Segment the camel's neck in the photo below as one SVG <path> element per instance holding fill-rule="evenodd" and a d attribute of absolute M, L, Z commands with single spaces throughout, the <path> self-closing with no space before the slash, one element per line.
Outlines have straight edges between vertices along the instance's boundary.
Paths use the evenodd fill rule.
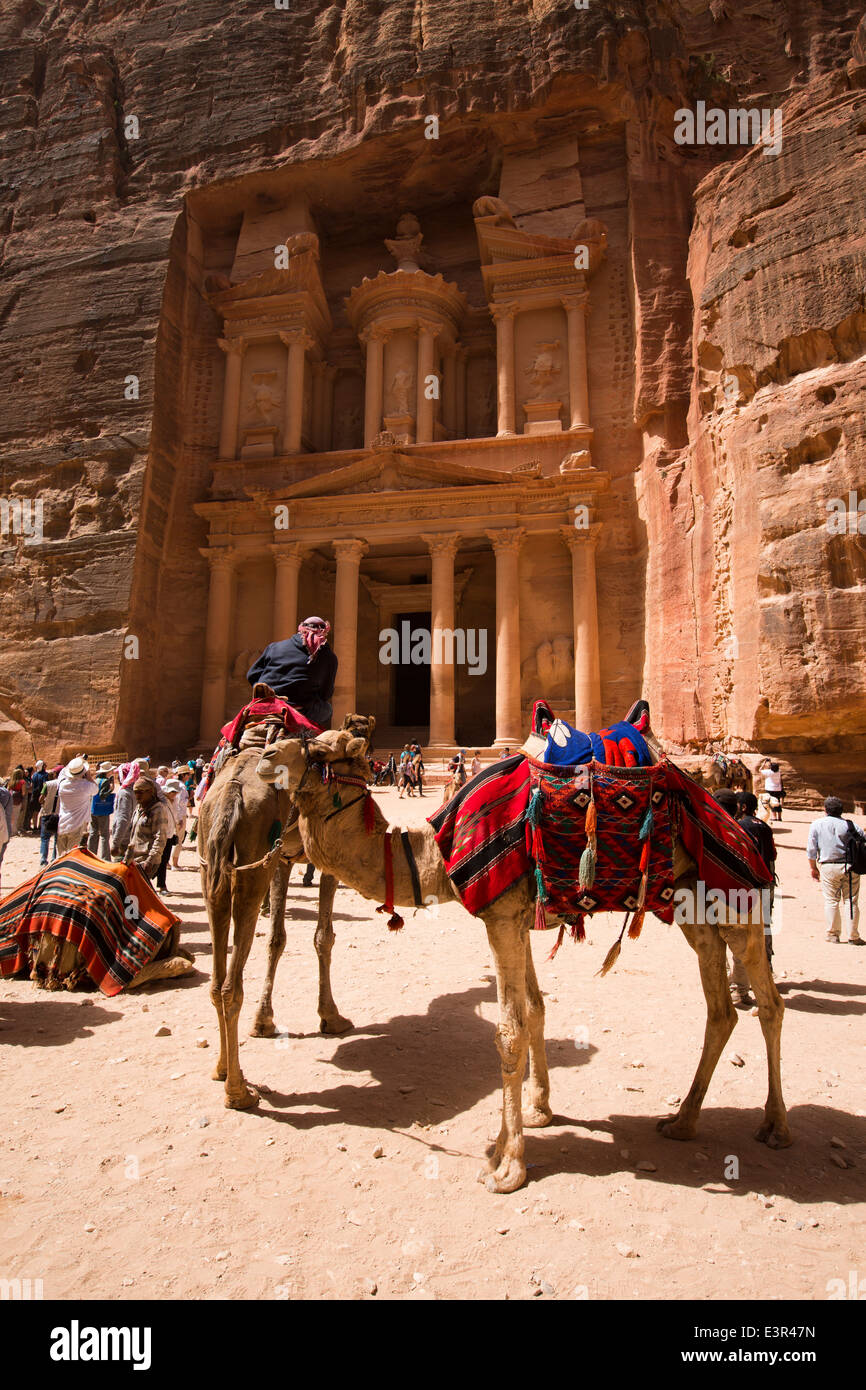
<path fill-rule="evenodd" d="M 373 830 L 368 832 L 364 822 L 364 795 L 360 787 L 333 782 L 328 784 L 309 783 L 294 795 L 300 814 L 299 827 L 307 855 L 320 870 L 330 873 L 366 898 L 386 901 L 386 838 L 391 836 L 394 903 L 411 907 L 415 901 L 411 872 L 400 840 L 376 806 Z M 455 897 L 431 829 L 427 824 L 408 832 L 419 880 L 422 900 L 447 901 Z M 339 792 L 342 810 L 334 805 L 334 791 Z"/>

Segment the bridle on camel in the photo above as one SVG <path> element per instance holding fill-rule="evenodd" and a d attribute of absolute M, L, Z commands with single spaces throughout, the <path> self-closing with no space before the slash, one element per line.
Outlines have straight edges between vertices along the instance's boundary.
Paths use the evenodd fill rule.
<path fill-rule="evenodd" d="M 306 766 L 294 795 L 301 791 L 307 777 L 315 766 L 319 769 L 323 785 L 333 785 L 335 789 L 332 797 L 333 809 L 321 819 L 324 823 L 363 800 L 364 804 L 363 816 L 366 833 L 371 836 L 375 831 L 374 802 L 365 777 L 336 773 L 331 763 L 317 763 L 310 755 L 307 736 L 303 734 L 302 739 Z M 389 912 L 388 929 L 396 931 L 402 928 L 405 920 L 395 911 L 394 900 L 393 846 L 392 846 L 393 827 L 384 836 L 385 902 L 376 909 L 377 913 Z M 414 900 L 416 908 L 423 905 L 418 872 L 408 833 L 405 829 L 400 829 L 400 835 L 412 883 Z M 361 794 L 344 803 L 339 792 L 340 784 L 364 788 Z"/>

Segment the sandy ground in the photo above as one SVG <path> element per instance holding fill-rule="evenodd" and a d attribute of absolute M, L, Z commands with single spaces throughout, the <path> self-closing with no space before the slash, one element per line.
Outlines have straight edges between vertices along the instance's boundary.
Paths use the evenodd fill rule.
<path fill-rule="evenodd" d="M 341 887 L 335 904 L 334 994 L 355 1031 L 333 1039 L 316 1031 L 315 889 L 290 886 L 288 946 L 278 975 L 274 1006 L 283 1036 L 242 1043 L 246 1077 L 265 1092 L 256 1112 L 226 1111 L 221 1084 L 211 1081 L 218 1029 L 209 997 L 209 942 L 193 849 L 185 848 L 168 900 L 183 917 L 200 974 L 109 1000 L 97 994 L 47 994 L 24 980 L 0 982 L 0 1029 L 4 1111 L 0 1149 L 0 1277 L 41 1279 L 46 1298 L 651 1298 L 826 1299 L 829 1281 L 863 1269 L 866 1151 L 862 1016 L 866 1007 L 866 950 L 825 944 L 819 896 L 803 854 L 808 814 L 792 812 L 779 831 L 782 924 L 777 936 L 776 971 L 787 1007 L 782 1047 L 784 1083 L 796 1145 L 776 1153 L 753 1141 L 767 1087 L 759 1019 L 745 1012 L 718 1066 L 695 1143 L 674 1143 L 656 1133 L 656 1122 L 687 1089 L 699 1056 L 704 1014 L 696 960 L 678 930 L 651 919 L 605 980 L 594 975 L 616 931 L 613 918 L 597 918 L 584 946 L 566 941 L 554 962 L 546 962 L 554 933 L 533 939 L 546 1004 L 554 1123 L 527 1136 L 528 1182 L 512 1196 L 492 1195 L 474 1180 L 486 1145 L 499 1128 L 499 1066 L 494 1044 L 495 988 L 484 927 L 455 906 L 411 915 L 398 935 L 356 894 Z M 17 838 L 4 862 L 4 891 L 35 871 L 39 842 Z M 249 964 L 242 1026 L 249 1027 L 263 976 L 265 921 Z M 391 791 L 380 798 L 391 819 L 410 824 L 434 810 L 434 798 L 399 803 Z"/>

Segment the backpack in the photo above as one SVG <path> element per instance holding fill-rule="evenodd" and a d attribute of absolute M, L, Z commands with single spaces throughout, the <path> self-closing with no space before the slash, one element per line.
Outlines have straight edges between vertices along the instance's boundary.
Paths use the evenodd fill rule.
<path fill-rule="evenodd" d="M 846 819 L 848 830 L 844 839 L 845 849 L 845 867 L 847 872 L 859 874 L 866 874 L 866 840 L 851 821 Z"/>

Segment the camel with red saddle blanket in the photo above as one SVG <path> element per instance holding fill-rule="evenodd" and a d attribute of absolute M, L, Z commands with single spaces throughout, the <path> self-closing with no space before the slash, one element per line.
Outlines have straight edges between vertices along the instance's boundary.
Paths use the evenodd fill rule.
<path fill-rule="evenodd" d="M 610 767 L 591 758 L 580 765 L 541 763 L 537 741 L 521 756 L 482 772 L 460 791 L 476 824 L 485 800 L 513 808 L 511 825 L 497 827 L 496 864 L 512 856 L 514 882 L 503 881 L 494 900 L 473 909 L 484 921 L 496 965 L 499 1013 L 496 1041 L 501 1060 L 503 1099 L 501 1130 L 483 1177 L 491 1191 L 510 1192 L 525 1180 L 523 1126 L 546 1126 L 552 1118 L 544 1037 L 544 1006 L 533 964 L 529 933 L 538 921 L 540 897 L 555 902 L 555 864 L 539 875 L 519 826 L 534 819 L 533 844 L 543 816 L 529 811 L 531 781 L 548 779 L 547 800 L 557 817 L 562 790 L 573 782 L 574 804 L 587 822 L 589 803 L 619 777 L 612 799 L 632 803 L 641 789 L 663 794 L 650 816 L 649 800 L 640 804 L 643 876 L 633 899 L 633 924 L 653 897 L 657 874 L 646 848 L 669 822 L 662 813 L 664 800 L 711 799 L 677 769 L 671 769 L 651 738 L 645 706 L 643 714 L 606 732 L 609 749 L 593 735 L 581 735 L 593 755 L 600 750 L 625 766 Z M 334 814 L 334 799 L 341 786 L 360 788 L 370 776 L 365 741 L 346 731 L 330 731 L 314 739 L 277 741 L 260 759 L 256 771 L 265 784 L 285 786 L 299 812 L 298 828 L 308 857 L 316 866 L 392 912 L 391 927 L 402 923 L 393 908 L 425 901 L 467 901 L 493 881 L 490 869 L 475 877 L 450 846 L 448 869 L 440 846 L 451 809 L 438 812 L 439 830 L 430 825 L 397 834 L 363 791 L 345 796 L 339 814 Z M 683 847 L 686 835 L 707 876 L 729 855 L 750 855 L 737 841 L 738 826 L 718 808 L 705 807 L 707 817 L 721 816 L 733 829 L 716 822 L 706 852 L 694 837 L 695 823 L 689 814 L 677 821 L 681 833 L 671 839 L 669 880 L 687 908 L 678 924 L 698 957 L 707 1010 L 703 1048 L 693 1083 L 677 1115 L 658 1122 L 664 1136 L 685 1141 L 695 1136 L 700 1109 L 719 1057 L 737 1021 L 726 975 L 726 944 L 745 967 L 757 998 L 767 1054 L 769 1086 L 763 1121 L 755 1137 L 775 1148 L 791 1143 L 781 1086 L 780 1043 L 783 1005 L 767 965 L 761 909 L 751 899 L 742 915 L 714 904 L 710 913 L 707 894 L 698 892 L 698 860 Z M 596 821 L 584 838 L 575 897 L 584 894 L 570 915 L 579 919 L 602 889 L 592 878 L 592 838 L 604 837 Z M 548 758 L 558 756 L 557 745 L 543 725 L 534 731 Z M 639 738 L 648 752 L 647 767 L 632 752 Z M 581 748 L 565 739 L 566 756 L 579 755 Z M 617 942 L 602 970 L 612 965 L 620 946 Z M 521 1103 L 528 1060 L 527 1102 Z M 243 1084 L 238 1066 L 234 1085 Z"/>

